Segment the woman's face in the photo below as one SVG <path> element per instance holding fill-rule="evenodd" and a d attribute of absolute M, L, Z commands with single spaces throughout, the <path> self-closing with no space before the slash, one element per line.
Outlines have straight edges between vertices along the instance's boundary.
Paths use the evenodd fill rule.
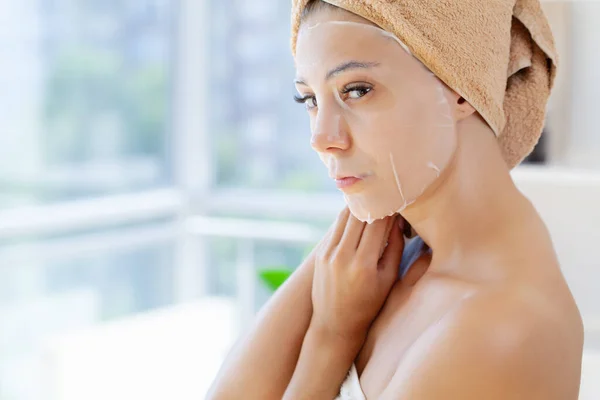
<path fill-rule="evenodd" d="M 455 152 L 457 143 L 455 123 L 448 100 L 450 92 L 438 79 L 417 60 L 407 52 L 396 38 L 361 18 L 346 12 L 320 11 L 304 22 L 298 36 L 296 55 L 298 101 L 305 104 L 311 123 L 311 144 L 329 170 L 330 177 L 335 179 L 353 214 L 360 220 L 370 222 L 398 212 L 414 202 L 440 175 L 450 162 Z"/>

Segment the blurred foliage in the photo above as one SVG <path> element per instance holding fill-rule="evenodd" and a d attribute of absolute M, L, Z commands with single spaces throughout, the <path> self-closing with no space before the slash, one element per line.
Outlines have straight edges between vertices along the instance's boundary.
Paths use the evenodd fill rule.
<path fill-rule="evenodd" d="M 274 292 L 290 277 L 294 270 L 295 269 L 285 266 L 273 266 L 269 267 L 261 268 L 258 273 L 259 278 L 268 289 Z M 305 260 L 313 249 L 313 245 L 305 249 L 301 260 Z"/>
<path fill-rule="evenodd" d="M 138 67 L 129 64 L 124 53 L 80 46 L 61 51 L 52 62 L 49 68 L 45 93 L 46 145 L 46 153 L 51 161 L 75 162 L 89 159 L 94 143 L 91 135 L 102 119 L 108 117 L 117 124 L 111 128 L 123 130 L 123 134 L 117 136 L 120 141 L 118 151 L 128 154 L 156 154 L 161 152 L 164 147 L 164 133 L 167 122 L 168 96 L 167 71 L 164 65 L 155 63 L 144 63 Z"/>
<path fill-rule="evenodd" d="M 277 290 L 289 277 L 292 274 L 293 270 L 289 268 L 285 267 L 271 267 L 259 271 L 259 277 L 264 284 L 273 292 Z"/>

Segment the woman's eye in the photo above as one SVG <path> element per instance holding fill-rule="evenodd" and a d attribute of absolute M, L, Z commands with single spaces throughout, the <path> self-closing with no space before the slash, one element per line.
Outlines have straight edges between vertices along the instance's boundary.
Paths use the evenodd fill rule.
<path fill-rule="evenodd" d="M 355 88 L 349 89 L 345 91 L 348 95 L 349 98 L 356 99 L 360 98 L 364 96 L 371 91 L 371 88 L 365 87 L 361 87 L 359 88 Z"/>
<path fill-rule="evenodd" d="M 306 98 L 305 103 L 307 109 L 311 109 L 317 107 L 317 101 L 315 96 L 311 96 L 311 97 Z"/>
<path fill-rule="evenodd" d="M 298 103 L 304 104 L 307 109 L 309 110 L 317 107 L 317 101 L 315 96 L 307 95 L 305 96 L 294 96 L 294 100 Z"/>

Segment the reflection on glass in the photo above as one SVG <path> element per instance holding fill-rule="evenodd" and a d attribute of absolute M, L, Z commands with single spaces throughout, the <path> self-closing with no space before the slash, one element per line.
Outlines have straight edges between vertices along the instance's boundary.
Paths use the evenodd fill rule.
<path fill-rule="evenodd" d="M 94 0 L 79 2 L 55 0 L 51 1 L 7 1 L 0 7 L 12 17 L 4 19 L 0 35 L 0 52 L 4 55 L 0 67 L 0 86 L 6 95 L 0 98 L 0 119 L 2 123 L 0 134 L 0 208 L 39 202 L 49 202 L 95 195 L 116 193 L 159 185 L 167 179 L 165 160 L 170 101 L 173 1 L 145 0 L 125 3 Z"/>
<path fill-rule="evenodd" d="M 249 239 L 221 238 L 207 238 L 209 252 L 208 257 L 208 295 L 213 296 L 219 296 L 234 297 L 243 303 L 247 301 L 252 301 L 255 307 L 248 312 L 257 312 L 272 294 L 270 289 L 259 278 L 259 271 L 267 269 L 286 269 L 293 270 L 297 268 L 312 249 L 312 245 L 259 240 Z M 248 295 L 252 298 L 244 298 Z"/>
<path fill-rule="evenodd" d="M 273 0 L 254 2 L 249 6 L 230 0 L 210 0 L 210 17 L 215 23 L 211 25 L 209 39 L 210 49 L 209 84 L 210 132 L 217 163 L 217 185 L 223 187 L 234 187 L 313 191 L 318 190 L 335 190 L 335 186 L 327 176 L 327 172 L 310 146 L 310 132 L 308 118 L 302 107 L 294 103 L 292 99 L 295 92 L 293 81 L 295 71 L 289 47 L 289 20 L 290 6 Z"/>
<path fill-rule="evenodd" d="M 57 341 L 83 333 L 92 336 L 103 329 L 107 332 L 106 323 L 132 321 L 131 316 L 172 305 L 176 302 L 176 289 L 174 281 L 174 242 L 168 238 L 130 245 L 117 249 L 113 248 L 129 239 L 129 232 L 123 237 L 123 232 L 115 231 L 87 237 L 82 236 L 54 239 L 49 242 L 29 242 L 0 248 L 0 368 L 0 399 L 22 400 L 54 398 L 59 382 L 55 381 L 63 350 L 56 346 Z M 94 367 L 83 362 L 78 367 L 89 375 Z M 75 374 L 64 377 L 72 382 L 76 379 Z M 137 229 L 137 235 L 145 235 L 145 229 Z M 111 335 L 101 335 L 107 341 L 111 341 Z"/>

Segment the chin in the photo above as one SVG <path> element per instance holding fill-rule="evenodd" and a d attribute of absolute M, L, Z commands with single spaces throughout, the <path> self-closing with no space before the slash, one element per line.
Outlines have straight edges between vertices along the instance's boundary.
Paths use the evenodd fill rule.
<path fill-rule="evenodd" d="M 379 199 L 383 197 L 375 197 L 370 199 L 366 196 L 352 195 L 344 195 L 346 203 L 354 217 L 363 222 L 370 223 L 396 214 L 403 209 L 403 205 L 402 201 L 394 202 L 383 202 Z"/>

